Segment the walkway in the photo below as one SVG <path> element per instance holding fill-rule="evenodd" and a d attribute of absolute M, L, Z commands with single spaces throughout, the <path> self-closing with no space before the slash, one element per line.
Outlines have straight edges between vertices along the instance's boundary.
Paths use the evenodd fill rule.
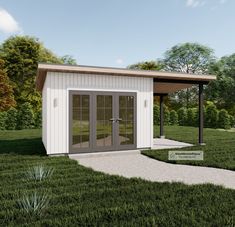
<path fill-rule="evenodd" d="M 152 159 L 146 156 L 140 154 L 140 151 L 123 151 L 119 152 L 105 152 L 98 154 L 89 154 L 71 155 L 70 158 L 78 160 L 80 164 L 93 169 L 99 171 L 109 174 L 120 175 L 129 178 L 136 177 L 152 181 L 161 182 L 181 182 L 187 184 L 197 184 L 210 183 L 218 185 L 222 185 L 228 188 L 235 189 L 235 171 L 232 171 L 214 168 L 172 164 Z"/>
<path fill-rule="evenodd" d="M 168 149 L 181 148 L 190 146 L 194 146 L 192 144 L 181 142 L 173 140 L 158 138 L 154 138 L 153 141 L 153 145 L 152 149 L 156 150 L 159 149 Z"/>

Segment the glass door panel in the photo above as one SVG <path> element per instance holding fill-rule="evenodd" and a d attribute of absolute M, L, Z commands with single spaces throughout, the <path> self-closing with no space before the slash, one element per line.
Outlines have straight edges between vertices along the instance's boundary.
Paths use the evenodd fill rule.
<path fill-rule="evenodd" d="M 73 95 L 72 102 L 72 147 L 76 149 L 80 149 L 87 148 L 91 145 L 89 143 L 90 139 L 90 114 L 89 110 L 90 100 L 89 95 Z"/>
<path fill-rule="evenodd" d="M 136 94 L 134 93 L 104 92 L 72 91 L 70 97 L 70 152 L 91 152 L 102 151 L 132 149 L 136 148 L 136 128 L 135 124 L 136 120 L 135 110 L 136 106 Z"/>
<path fill-rule="evenodd" d="M 118 120 L 119 124 L 119 136 L 118 134 L 119 140 L 119 145 L 130 145 L 134 144 L 134 96 L 119 96 L 119 116 Z"/>
<path fill-rule="evenodd" d="M 97 95 L 96 98 L 96 146 L 101 147 L 105 147 L 112 146 L 113 144 L 112 126 L 113 122 L 112 120 L 113 112 L 113 96 L 111 95 Z"/>

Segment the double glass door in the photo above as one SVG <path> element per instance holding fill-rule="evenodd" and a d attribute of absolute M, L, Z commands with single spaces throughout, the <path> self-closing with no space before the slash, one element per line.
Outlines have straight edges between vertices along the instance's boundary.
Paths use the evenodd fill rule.
<path fill-rule="evenodd" d="M 136 147 L 136 93 L 96 92 L 71 91 L 70 95 L 70 152 L 84 152 L 107 151 L 112 150 L 135 149 Z"/>

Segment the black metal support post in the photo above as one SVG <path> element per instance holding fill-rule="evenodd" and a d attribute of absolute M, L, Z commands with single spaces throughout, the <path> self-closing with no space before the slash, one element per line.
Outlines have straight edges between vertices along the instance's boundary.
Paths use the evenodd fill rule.
<path fill-rule="evenodd" d="M 203 127 L 204 123 L 203 125 L 204 120 L 203 111 L 203 104 L 204 100 L 203 95 L 203 84 L 199 84 L 199 144 L 202 145 L 206 145 L 203 142 L 203 129 L 204 125 Z"/>
<path fill-rule="evenodd" d="M 164 95 L 160 95 L 160 138 L 164 138 Z"/>

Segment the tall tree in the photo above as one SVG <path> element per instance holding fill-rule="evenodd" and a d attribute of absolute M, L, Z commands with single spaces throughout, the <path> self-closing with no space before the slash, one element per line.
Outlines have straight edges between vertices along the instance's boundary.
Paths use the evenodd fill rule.
<path fill-rule="evenodd" d="M 209 84 L 206 90 L 206 95 L 207 99 L 212 101 L 215 102 L 218 108 L 224 108 L 228 110 L 231 114 L 235 115 L 235 54 L 231 54 L 233 55 L 223 57 L 218 61 L 215 64 L 211 65 L 210 70 L 211 73 L 217 75 L 217 80 L 214 81 Z"/>
<path fill-rule="evenodd" d="M 129 69 L 133 69 L 148 70 L 160 70 L 162 69 L 162 65 L 159 63 L 155 61 L 144 61 L 146 62 L 141 62 L 128 66 Z"/>
<path fill-rule="evenodd" d="M 63 64 L 63 60 L 61 59 L 50 50 L 44 47 L 44 46 L 41 42 L 40 44 L 39 53 L 38 60 L 39 62 L 48 63 L 52 63 Z"/>
<path fill-rule="evenodd" d="M 65 55 L 61 57 L 61 59 L 64 64 L 75 65 L 77 64 L 76 60 L 70 55 Z"/>
<path fill-rule="evenodd" d="M 47 49 L 43 45 L 37 38 L 26 36 L 13 36 L 8 39 L 1 45 L 0 50 L 0 56 L 5 62 L 5 68 L 10 79 L 14 84 L 14 96 L 18 106 L 26 102 L 30 102 L 33 107 L 35 111 L 39 110 L 41 106 L 41 98 L 40 93 L 36 91 L 35 84 L 36 74 L 38 62 L 58 63 L 62 63 L 62 60 Z"/>
<path fill-rule="evenodd" d="M 9 109 L 14 106 L 15 106 L 16 102 L 15 102 L 13 93 L 13 89 L 10 83 L 10 81 L 5 70 L 4 69 L 4 62 L 1 58 L 0 60 L 0 111 L 5 111 Z"/>
<path fill-rule="evenodd" d="M 213 50 L 206 46 L 196 43 L 185 43 L 174 46 L 169 50 L 165 52 L 162 62 L 164 66 L 164 70 L 169 71 L 175 72 L 192 73 L 201 74 L 205 74 L 209 72 L 209 67 L 214 60 Z M 197 87 L 192 87 L 192 88 L 177 92 L 172 95 L 171 96 L 176 103 L 185 103 L 187 108 L 190 104 L 194 105 L 197 100 Z"/>

